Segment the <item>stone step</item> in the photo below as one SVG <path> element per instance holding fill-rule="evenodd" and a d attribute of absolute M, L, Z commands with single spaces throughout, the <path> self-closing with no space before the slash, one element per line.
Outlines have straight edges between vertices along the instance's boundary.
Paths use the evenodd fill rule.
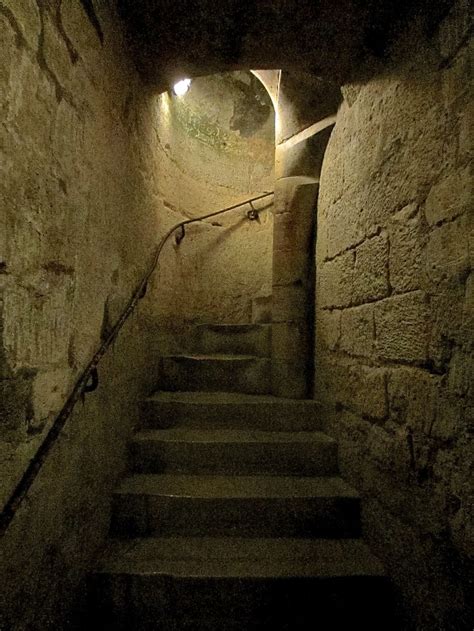
<path fill-rule="evenodd" d="M 190 351 L 203 354 L 222 354 L 247 355 L 261 357 L 271 357 L 271 337 L 272 329 L 271 324 L 203 324 L 194 326 Z"/>
<path fill-rule="evenodd" d="M 216 355 L 182 355 L 166 356 L 161 358 L 161 371 L 160 384 L 162 389 L 172 391 L 213 391 L 217 390 L 255 394 L 269 393 L 271 386 L 271 368 L 269 359 L 246 355 Z"/>
<path fill-rule="evenodd" d="M 267 432 L 259 430 L 199 429 L 178 428 L 165 430 L 146 430 L 136 433 L 130 444 L 131 467 L 136 472 L 146 473 L 185 472 L 190 474 L 201 473 L 223 473 L 241 475 L 250 474 L 309 475 L 337 475 L 337 442 L 322 432 Z"/>
<path fill-rule="evenodd" d="M 245 476 L 201 475 L 136 474 L 125 479 L 113 494 L 112 532 L 120 537 L 134 536 L 175 535 L 198 536 L 259 536 L 352 537 L 359 536 L 360 527 L 359 496 L 340 477 Z"/>
<path fill-rule="evenodd" d="M 189 354 L 240 354 L 261 357 L 269 357 L 271 353 L 271 345 L 272 327 L 271 323 L 255 324 L 219 324 L 215 323 L 201 324 L 182 323 L 174 326 L 155 326 L 150 340 L 153 352 L 158 356 Z"/>
<path fill-rule="evenodd" d="M 390 629 L 390 622 L 387 618 L 387 605 L 389 598 L 389 585 L 382 566 L 360 540 L 269 538 L 173 538 L 110 540 L 102 557 L 89 578 L 89 609 L 93 618 L 101 623 L 100 628 L 120 630 L 139 629 L 159 629 L 174 631 L 185 629 L 217 631 L 237 629 L 256 630 L 361 628 L 366 629 Z"/>
<path fill-rule="evenodd" d="M 163 428 L 179 427 L 200 428 L 258 429 L 269 431 L 300 431 L 321 429 L 321 416 L 317 414 L 317 404 L 311 400 L 284 399 L 268 395 L 248 395 L 239 393 L 219 392 L 157 392 L 141 403 L 142 421 L 145 426 Z"/>

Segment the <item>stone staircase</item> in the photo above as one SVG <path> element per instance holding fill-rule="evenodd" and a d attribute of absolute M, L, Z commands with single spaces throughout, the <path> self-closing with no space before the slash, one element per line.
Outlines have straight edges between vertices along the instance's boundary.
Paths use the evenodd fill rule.
<path fill-rule="evenodd" d="M 130 473 L 114 492 L 110 537 L 105 550 L 89 578 L 90 611 L 96 628 L 117 630 L 214 631 L 341 629 L 356 627 L 381 630 L 390 628 L 388 581 L 380 564 L 360 539 L 360 501 L 356 492 L 338 476 L 336 442 L 322 432 L 313 401 L 279 399 L 270 395 L 270 325 L 214 326 L 195 327 L 187 353 L 161 358 L 161 390 L 142 403 L 142 426 L 130 443 Z"/>

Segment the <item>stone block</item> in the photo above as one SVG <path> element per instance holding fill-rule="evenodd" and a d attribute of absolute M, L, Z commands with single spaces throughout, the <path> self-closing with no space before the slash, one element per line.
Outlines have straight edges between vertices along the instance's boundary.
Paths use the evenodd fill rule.
<path fill-rule="evenodd" d="M 387 413 L 386 380 L 386 373 L 385 369 L 367 367 L 363 366 L 357 366 L 352 368 L 351 373 L 351 378 L 346 391 L 348 406 L 358 413 L 365 417 L 377 419 L 382 419 L 386 417 Z"/>
<path fill-rule="evenodd" d="M 28 0 L 3 0 L 2 4 L 11 11 L 15 21 L 15 28 L 19 31 L 31 50 L 36 52 L 41 31 L 41 22 L 39 10 L 37 4 Z"/>
<path fill-rule="evenodd" d="M 273 250 L 278 251 L 299 252 L 304 253 L 308 257 L 312 254 L 311 250 L 314 225 L 316 218 L 315 197 L 313 193 L 305 202 L 301 197 L 295 196 L 294 201 L 294 205 L 286 212 L 275 215 L 274 223 Z"/>
<path fill-rule="evenodd" d="M 386 370 L 382 368 L 371 367 L 341 361 L 336 358 L 325 362 L 316 369 L 320 373 L 317 377 L 318 390 L 316 397 L 320 397 L 327 403 L 333 406 L 339 405 L 369 419 L 380 420 L 386 417 L 387 413 L 386 380 Z"/>
<path fill-rule="evenodd" d="M 429 434 L 435 417 L 437 400 L 437 394 L 441 378 L 419 369 L 403 368 L 396 368 L 389 371 L 387 381 L 389 415 L 391 420 L 401 425 L 409 425 L 414 430 Z"/>
<path fill-rule="evenodd" d="M 451 359 L 454 344 L 472 343 L 472 329 L 466 330 L 463 325 L 463 309 L 465 298 L 465 290 L 464 285 L 458 283 L 454 285 L 440 285 L 434 293 L 430 295 L 429 304 L 431 330 L 429 346 L 429 358 L 439 370 L 445 370 Z"/>
<path fill-rule="evenodd" d="M 338 131 L 338 124 L 337 122 L 328 144 L 322 166 L 320 179 L 321 185 L 319 199 L 319 208 L 324 214 L 328 208 L 338 200 L 342 198 L 346 190 L 343 174 L 343 165 L 345 164 L 340 145 L 343 134 Z M 341 112 L 345 109 L 343 104 L 341 107 Z"/>
<path fill-rule="evenodd" d="M 472 174 L 472 167 L 469 165 L 450 173 L 431 188 L 425 203 L 425 214 L 427 222 L 432 225 L 451 219 L 472 209 L 473 200 L 474 184 Z"/>
<path fill-rule="evenodd" d="M 316 343 L 318 348 L 325 349 L 332 351 L 337 348 L 341 335 L 341 310 L 334 310 L 330 311 L 324 310 L 318 310 L 316 316 Z"/>
<path fill-rule="evenodd" d="M 272 315 L 274 323 L 283 322 L 296 322 L 303 321 L 307 318 L 308 300 L 307 289 L 300 283 L 285 285 L 273 285 L 273 294 Z"/>
<path fill-rule="evenodd" d="M 355 256 L 354 252 L 350 251 L 341 255 L 330 261 L 320 264 L 317 270 L 317 301 L 320 308 L 325 307 L 345 307 L 350 305 L 352 301 L 352 290 L 354 271 L 354 266 Z"/>
<path fill-rule="evenodd" d="M 353 196 L 344 196 L 328 208 L 324 215 L 323 219 L 327 233 L 327 256 L 332 258 L 349 248 L 358 245 L 363 239 L 363 234 L 359 222 L 359 210 L 357 199 Z"/>
<path fill-rule="evenodd" d="M 317 221 L 316 238 L 316 245 L 315 258 L 318 264 L 322 262 L 328 258 L 328 226 L 326 217 L 320 212 L 320 208 L 318 208 L 317 213 Z"/>
<path fill-rule="evenodd" d="M 433 229 L 429 235 L 426 250 L 426 269 L 428 278 L 436 285 L 445 280 L 454 280 L 460 282 L 464 279 L 471 269 L 471 265 L 469 253 L 469 233 L 472 229 L 468 216 L 464 216 L 454 221 Z"/>
<path fill-rule="evenodd" d="M 386 418 L 387 410 L 385 375 L 385 368 L 374 368 L 357 364 L 340 364 L 332 367 L 330 378 L 330 394 L 333 401 L 338 403 L 364 417 L 376 419 Z"/>
<path fill-rule="evenodd" d="M 457 349 L 453 353 L 449 367 L 448 378 L 447 385 L 449 392 L 461 397 L 465 397 L 469 401 L 470 390 L 474 396 L 474 353 Z M 471 329 L 471 334 L 474 332 Z"/>
<path fill-rule="evenodd" d="M 340 349 L 350 355 L 368 357 L 372 356 L 374 345 L 374 335 L 375 331 L 374 322 L 374 305 L 362 305 L 364 306 L 346 309 L 341 312 L 340 321 L 340 330 L 341 334 L 340 343 Z"/>
<path fill-rule="evenodd" d="M 298 361 L 297 363 L 284 360 L 272 360 L 271 371 L 272 369 L 272 394 L 276 396 L 292 399 L 303 399 L 308 398 L 309 377 L 305 368 L 304 364 Z"/>
<path fill-rule="evenodd" d="M 309 350 L 307 342 L 308 336 L 307 323 L 280 322 L 272 324 L 272 359 L 287 361 L 307 365 L 307 357 Z"/>
<path fill-rule="evenodd" d="M 398 296 L 394 296 L 375 305 L 375 319 L 376 353 L 382 359 L 407 362 L 421 363 L 427 360 L 430 325 L 430 315 L 425 294 L 421 290 Z"/>
<path fill-rule="evenodd" d="M 389 291 L 388 276 L 388 243 L 386 234 L 382 234 L 368 239 L 355 250 L 355 262 L 353 278 L 353 292 L 352 299 L 354 303 L 360 304 L 365 302 L 379 299 L 387 296 Z"/>
<path fill-rule="evenodd" d="M 423 261 L 425 237 L 421 218 L 417 211 L 417 204 L 410 204 L 394 215 L 391 219 L 389 226 L 390 249 L 389 256 L 389 277 L 392 290 L 396 293 L 400 293 L 420 289 L 423 285 L 424 274 Z"/>
<path fill-rule="evenodd" d="M 309 252 L 302 248 L 294 250 L 273 250 L 273 283 L 276 285 L 288 285 L 294 283 L 306 283 L 308 278 L 312 262 Z"/>

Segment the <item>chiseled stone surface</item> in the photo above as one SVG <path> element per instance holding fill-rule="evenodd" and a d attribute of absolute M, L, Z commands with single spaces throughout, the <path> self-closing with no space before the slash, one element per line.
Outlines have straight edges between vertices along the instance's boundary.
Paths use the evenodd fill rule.
<path fill-rule="evenodd" d="M 348 309 L 338 310 L 340 321 L 340 350 L 354 356 L 363 356 L 370 357 L 374 354 L 375 330 L 374 305 L 369 304 Z M 334 351 L 334 348 L 329 349 Z"/>
<path fill-rule="evenodd" d="M 471 207 L 474 184 L 472 172 L 472 165 L 466 165 L 452 172 L 450 172 L 431 188 L 425 203 L 425 213 L 427 221 L 431 225 L 443 222 L 451 219 L 468 211 Z"/>
<path fill-rule="evenodd" d="M 429 309 L 426 296 L 423 292 L 411 292 L 403 295 L 391 297 L 376 304 L 375 309 L 375 336 L 377 353 L 380 358 L 396 361 L 422 363 L 426 360 L 428 351 L 429 331 Z"/>
<path fill-rule="evenodd" d="M 7 16 L 13 29 L 33 52 L 37 49 L 38 42 L 41 32 L 41 21 L 39 8 L 36 3 L 33 3 L 28 0 L 3 0 L 2 4 L 9 12 Z"/>
<path fill-rule="evenodd" d="M 158 156 L 154 186 L 167 207 L 190 218 L 217 211 L 274 189 L 275 114 L 271 100 L 258 79 L 249 72 L 242 71 L 193 79 L 189 91 L 180 98 L 171 91 L 151 95 L 152 107 L 157 108 L 157 114 L 151 122 L 153 147 Z M 151 290 L 155 296 L 155 307 L 150 316 L 164 324 L 175 324 L 177 320 L 183 321 L 239 323 L 251 323 L 253 300 L 259 296 L 271 294 L 272 276 L 273 197 L 255 202 L 255 208 L 260 211 L 258 221 L 248 221 L 246 213 L 251 209 L 248 205 L 186 228 L 186 236 L 178 247 L 172 242 L 164 250 L 159 272 L 154 279 Z"/>
<path fill-rule="evenodd" d="M 317 302 L 320 308 L 341 307 L 349 307 L 352 303 L 355 256 L 354 251 L 349 251 L 334 259 L 326 262 L 319 260 L 317 264 Z"/>
<path fill-rule="evenodd" d="M 299 175 L 292 177 L 285 177 L 277 180 L 275 188 L 275 215 L 273 249 L 273 294 L 272 321 L 277 325 L 272 336 L 272 391 L 275 395 L 296 398 L 304 398 L 308 393 L 309 385 L 307 376 L 311 350 L 309 345 L 311 315 L 309 299 L 313 292 L 313 278 L 309 262 L 312 256 L 317 198 L 319 187 L 318 181 L 314 178 Z"/>
<path fill-rule="evenodd" d="M 355 260 L 353 276 L 354 280 L 352 301 L 358 304 L 380 299 L 388 295 L 389 291 L 388 270 L 388 241 L 385 234 L 384 234 L 365 240 L 355 251 Z"/>
<path fill-rule="evenodd" d="M 411 628 L 469 629 L 472 613 L 468 605 L 472 588 L 465 570 L 474 545 L 472 522 L 472 448 L 469 444 L 474 410 L 472 262 L 472 129 L 471 84 L 472 42 L 469 36 L 472 14 L 464 0 L 456 2 L 430 41 L 414 29 L 380 75 L 366 83 L 343 88 L 344 97 L 323 165 L 318 213 L 316 328 L 316 396 L 328 411 L 330 432 L 339 440 L 342 471 L 361 489 L 365 500 L 365 532 L 392 575 L 401 595 L 401 608 Z"/>
<path fill-rule="evenodd" d="M 388 228 L 390 249 L 389 254 L 389 282 L 393 293 L 402 293 L 418 289 L 424 286 L 423 266 L 425 257 L 425 244 L 427 231 L 425 223 L 416 203 L 412 203 L 406 206 L 392 216 Z"/>

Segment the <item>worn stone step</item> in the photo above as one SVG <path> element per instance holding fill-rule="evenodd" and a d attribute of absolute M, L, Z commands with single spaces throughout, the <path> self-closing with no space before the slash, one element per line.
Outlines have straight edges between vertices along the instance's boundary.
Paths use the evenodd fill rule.
<path fill-rule="evenodd" d="M 211 429 L 206 430 L 198 429 L 179 428 L 164 430 L 146 430 L 136 433 L 130 444 L 131 467 L 134 471 L 144 473 L 163 473 L 167 472 L 249 474 L 310 475 L 333 475 L 337 473 L 337 442 L 322 432 L 269 432 L 257 430 Z"/>
<path fill-rule="evenodd" d="M 250 355 L 258 357 L 269 357 L 271 353 L 272 324 L 268 323 L 228 324 L 209 323 L 203 324 L 181 323 L 173 326 L 154 326 L 150 342 L 153 346 L 152 350 L 158 356 L 197 354 L 211 355 L 218 354 L 237 354 Z"/>
<path fill-rule="evenodd" d="M 390 628 L 387 612 L 389 586 L 383 567 L 362 542 L 357 540 L 270 538 L 185 538 L 174 537 L 109 541 L 105 552 L 89 578 L 90 610 L 107 628 L 120 629 L 221 629 L 310 629 L 341 628 L 335 623 L 348 622 L 362 628 Z M 322 626 L 330 621 L 331 626 Z"/>
<path fill-rule="evenodd" d="M 179 391 L 213 391 L 217 390 L 255 394 L 269 393 L 271 386 L 271 380 L 270 359 L 247 355 L 216 355 L 178 355 L 162 357 L 160 384 L 164 390 Z"/>
<path fill-rule="evenodd" d="M 112 532 L 119 536 L 185 535 L 190 536 L 230 535 L 237 536 L 294 536 L 353 537 L 359 535 L 360 527 L 359 497 L 356 492 L 339 477 L 242 476 L 205 475 L 138 474 L 127 477 L 113 494 Z"/>
<path fill-rule="evenodd" d="M 190 351 L 203 354 L 223 354 L 246 355 L 261 357 L 271 357 L 271 335 L 272 331 L 271 324 L 203 324 L 194 326 Z"/>
<path fill-rule="evenodd" d="M 144 426 L 164 428 L 177 427 L 200 428 L 240 428 L 259 429 L 269 431 L 281 431 L 316 430 L 321 429 L 321 416 L 318 412 L 318 405 L 312 400 L 283 399 L 269 395 L 248 395 L 240 393 L 220 392 L 162 392 L 154 394 L 141 403 L 142 421 Z"/>

